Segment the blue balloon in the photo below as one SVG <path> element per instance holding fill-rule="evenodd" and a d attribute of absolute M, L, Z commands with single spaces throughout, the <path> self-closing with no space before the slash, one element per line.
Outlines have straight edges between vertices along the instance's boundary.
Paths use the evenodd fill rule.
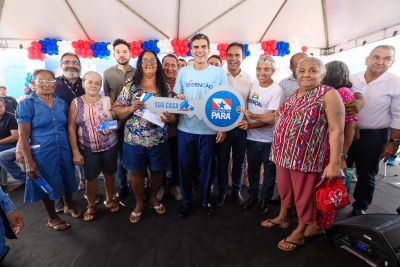
<path fill-rule="evenodd" d="M 160 50 L 157 46 L 155 50 L 156 54 L 159 54 L 160 52 Z"/>
<path fill-rule="evenodd" d="M 47 50 L 44 46 L 41 51 L 43 52 L 41 53 L 47 53 Z"/>
<path fill-rule="evenodd" d="M 250 51 L 245 51 L 245 54 L 246 56 L 250 56 L 251 52 L 250 54 Z"/>

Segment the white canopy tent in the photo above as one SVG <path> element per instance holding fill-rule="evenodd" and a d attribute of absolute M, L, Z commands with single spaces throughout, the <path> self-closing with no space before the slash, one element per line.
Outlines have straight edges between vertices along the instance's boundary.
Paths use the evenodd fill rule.
<path fill-rule="evenodd" d="M 47 37 L 64 40 L 93 39 L 99 41 L 111 41 L 119 37 L 129 41 L 138 40 L 175 38 L 185 39 L 200 31 L 207 34 L 213 43 L 238 41 L 249 43 L 255 43 L 265 40 L 279 40 L 306 46 L 320 50 L 322 54 L 329 54 L 393 36 L 400 30 L 400 0 L 217 0 L 77 0 L 0 0 L 0 46 L 5 47 L 28 47 L 31 41 Z"/>

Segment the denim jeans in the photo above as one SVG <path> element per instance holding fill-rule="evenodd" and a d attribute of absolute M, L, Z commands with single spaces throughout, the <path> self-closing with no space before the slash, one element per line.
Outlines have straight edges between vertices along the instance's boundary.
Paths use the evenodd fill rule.
<path fill-rule="evenodd" d="M 210 197 L 211 185 L 213 181 L 215 168 L 214 169 L 215 157 L 215 141 L 216 135 L 206 135 L 186 133 L 178 130 L 178 151 L 179 161 L 180 183 L 183 199 L 182 205 L 189 208 L 192 204 L 192 184 L 195 178 L 197 168 L 200 167 L 201 199 L 201 204 L 208 204 L 210 201 Z"/>
<path fill-rule="evenodd" d="M 26 175 L 24 171 L 22 171 L 18 164 L 17 165 L 15 161 L 16 159 L 16 148 L 14 147 L 7 150 L 0 152 L 0 167 L 4 169 L 6 171 L 14 178 L 18 180 L 23 183 L 25 183 L 26 177 Z"/>
<path fill-rule="evenodd" d="M 275 183 L 276 175 L 276 167 L 274 163 L 269 160 L 270 152 L 272 143 L 267 143 L 249 140 L 247 140 L 247 152 L 248 170 L 248 174 L 250 186 L 250 191 L 249 189 L 250 196 L 256 199 L 262 199 L 268 201 L 270 201 L 273 195 Z M 264 166 L 263 181 L 261 189 L 261 193 L 259 190 L 260 174 L 260 168 L 262 163 Z"/>
<path fill-rule="evenodd" d="M 246 150 L 247 136 L 247 132 L 239 128 L 235 128 L 227 132 L 225 140 L 221 143 L 217 145 L 217 172 L 218 184 L 220 193 L 224 194 L 227 192 L 228 184 L 228 169 L 231 152 L 232 150 L 232 186 L 233 190 L 238 191 L 241 189 L 242 183 L 242 174 L 244 166 L 244 161 Z"/>

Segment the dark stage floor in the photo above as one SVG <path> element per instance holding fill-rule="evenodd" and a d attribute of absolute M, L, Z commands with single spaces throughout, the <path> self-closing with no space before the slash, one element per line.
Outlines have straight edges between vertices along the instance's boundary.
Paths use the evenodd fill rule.
<path fill-rule="evenodd" d="M 264 229 L 259 226 L 260 218 L 257 208 L 245 213 L 241 208 L 230 203 L 222 209 L 216 209 L 214 217 L 210 219 L 205 217 L 199 209 L 195 209 L 191 215 L 184 220 L 178 217 L 179 203 L 171 199 L 165 201 L 168 211 L 162 217 L 147 207 L 140 223 L 134 225 L 129 222 L 128 218 L 133 206 L 133 197 L 126 199 L 127 206 L 114 216 L 101 205 L 94 222 L 85 222 L 63 215 L 63 218 L 73 225 L 71 230 L 64 232 L 56 232 L 47 227 L 44 209 L 40 202 L 25 206 L 21 202 L 23 191 L 10 193 L 18 208 L 24 215 L 26 227 L 18 240 L 7 241 L 11 249 L 2 266 L 16 267 L 113 266 L 192 266 L 269 266 L 289 266 L 322 266 L 326 267 L 349 266 L 368 266 L 364 262 L 336 246 L 325 236 L 307 240 L 306 245 L 291 253 L 282 252 L 276 246 L 279 241 L 287 235 L 294 226 L 294 216 L 289 230 L 275 229 Z M 400 174 L 400 166 L 388 167 L 388 177 L 379 176 L 373 204 L 368 212 L 393 213 L 400 204 L 400 178 L 394 175 Z M 73 198 L 83 208 L 85 204 L 81 192 Z M 348 207 L 340 211 L 339 218 L 347 216 L 352 208 Z M 274 205 L 269 217 L 276 215 L 279 207 Z"/>

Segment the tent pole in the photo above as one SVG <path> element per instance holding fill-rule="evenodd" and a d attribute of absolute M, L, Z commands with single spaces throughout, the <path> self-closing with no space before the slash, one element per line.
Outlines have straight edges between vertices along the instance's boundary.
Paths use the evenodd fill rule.
<path fill-rule="evenodd" d="M 115 0 L 127 8 L 129 11 L 137 16 L 146 23 L 161 34 L 168 39 L 169 39 L 169 36 L 166 34 L 160 29 L 153 24 L 148 20 L 145 18 L 135 10 L 132 8 L 122 0 Z"/>
<path fill-rule="evenodd" d="M 211 20 L 201 27 L 185 38 L 183 39 L 188 39 L 195 34 L 199 32 L 213 23 L 231 11 L 240 5 L 247 1 L 248 0 L 242 0 L 236 3 L 236 4 L 232 6 L 228 9 L 223 12 L 216 17 Z"/>
<path fill-rule="evenodd" d="M 329 31 L 327 18 L 326 9 L 326 0 L 321 0 L 322 11 L 323 17 L 324 26 L 325 40 L 325 47 L 327 50 L 330 46 L 329 37 Z"/>
<path fill-rule="evenodd" d="M 177 20 L 177 34 L 176 39 L 179 39 L 180 31 L 180 20 L 181 4 L 181 0 L 178 0 L 178 5 Z"/>
<path fill-rule="evenodd" d="M 271 27 L 278 16 L 285 5 L 286 5 L 287 1 L 288 0 L 285 0 L 281 5 L 277 12 L 275 14 L 273 18 L 267 27 L 259 41 L 259 42 L 263 42 L 262 41 L 268 31 Z"/>
<path fill-rule="evenodd" d="M 86 30 L 83 26 L 77 15 L 68 1 L 69 0 L 64 0 L 64 1 L 67 5 L 69 9 L 75 18 L 77 22 L 86 36 L 87 39 L 90 40 L 91 40 L 91 39 Z"/>
<path fill-rule="evenodd" d="M 1 24 L 2 13 L 4 5 L 5 0 L 0 0 L 0 22 Z"/>

